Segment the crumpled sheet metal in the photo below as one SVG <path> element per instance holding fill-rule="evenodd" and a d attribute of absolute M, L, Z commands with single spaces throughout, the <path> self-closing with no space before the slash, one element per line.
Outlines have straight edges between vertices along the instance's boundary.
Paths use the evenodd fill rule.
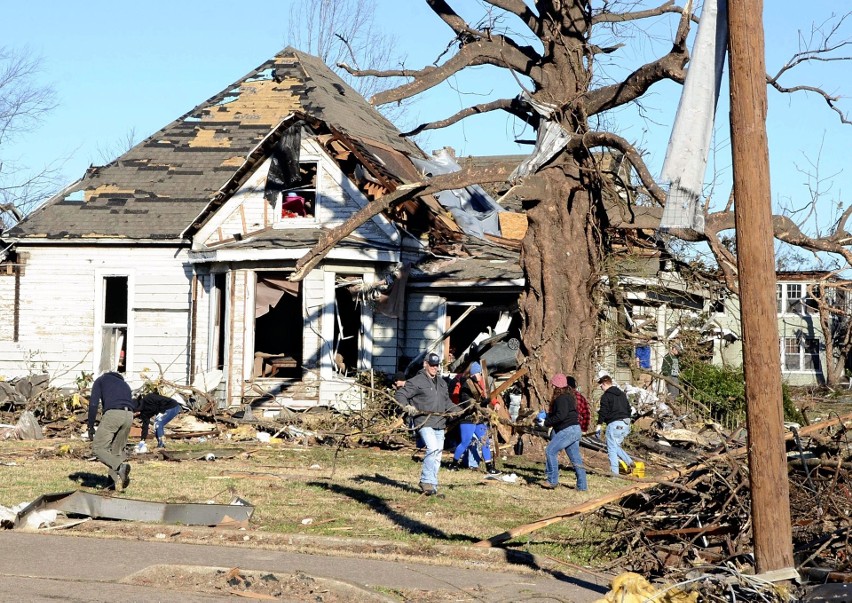
<path fill-rule="evenodd" d="M 97 495 L 77 490 L 63 493 L 45 494 L 33 501 L 18 513 L 14 525 L 16 529 L 26 524 L 28 514 L 47 509 L 54 509 L 69 514 L 82 515 L 99 518 L 158 523 L 203 526 L 234 526 L 247 524 L 253 513 L 255 507 L 239 499 L 234 499 L 237 504 L 163 503 Z"/>

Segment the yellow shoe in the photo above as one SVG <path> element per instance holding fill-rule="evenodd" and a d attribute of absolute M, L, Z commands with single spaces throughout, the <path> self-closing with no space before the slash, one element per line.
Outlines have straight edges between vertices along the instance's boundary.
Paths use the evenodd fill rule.
<path fill-rule="evenodd" d="M 634 467 L 631 473 L 632 476 L 639 478 L 645 478 L 645 466 L 644 462 L 637 461 L 634 463 Z"/>
<path fill-rule="evenodd" d="M 618 464 L 619 462 L 619 473 L 625 475 L 630 474 L 630 469 L 628 465 L 623 461 L 619 459 Z"/>

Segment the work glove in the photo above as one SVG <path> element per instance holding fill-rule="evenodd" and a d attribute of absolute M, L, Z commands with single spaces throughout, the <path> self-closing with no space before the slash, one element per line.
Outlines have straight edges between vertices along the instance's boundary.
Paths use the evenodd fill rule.
<path fill-rule="evenodd" d="M 413 416 L 417 414 L 417 409 L 412 405 L 406 405 L 403 409 L 404 412 L 409 416 Z"/>
<path fill-rule="evenodd" d="M 546 414 L 548 414 L 544 411 L 540 411 L 537 416 L 536 419 L 536 424 L 540 426 L 543 426 L 546 418 Z"/>
<path fill-rule="evenodd" d="M 602 432 L 602 427 L 601 425 L 597 425 L 594 437 L 598 440 L 600 441 L 601 440 Z"/>

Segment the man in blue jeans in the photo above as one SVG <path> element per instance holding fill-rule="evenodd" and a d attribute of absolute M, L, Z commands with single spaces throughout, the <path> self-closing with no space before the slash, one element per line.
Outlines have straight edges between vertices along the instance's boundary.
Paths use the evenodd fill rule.
<path fill-rule="evenodd" d="M 431 353 L 426 356 L 423 368 L 395 393 L 395 400 L 407 415 L 413 418 L 413 425 L 425 443 L 426 453 L 423 462 L 419 486 L 422 492 L 428 496 L 437 494 L 438 474 L 443 449 L 447 414 L 458 414 L 461 410 L 450 400 L 446 381 L 438 374 L 441 361 L 437 354 Z"/>
<path fill-rule="evenodd" d="M 141 398 L 139 406 L 140 410 L 139 414 L 142 426 L 141 431 L 141 442 L 145 442 L 148 435 L 150 419 L 155 417 L 154 428 L 158 448 L 165 448 L 165 443 L 164 426 L 179 414 L 183 409 L 182 405 L 174 398 L 163 396 L 155 392 L 151 392 Z"/>
<path fill-rule="evenodd" d="M 619 472 L 619 460 L 623 461 L 630 470 L 634 465 L 634 460 L 620 447 L 630 431 L 630 424 L 632 411 L 626 395 L 623 391 L 613 384 L 611 377 L 605 374 L 599 378 L 598 382 L 603 392 L 600 402 L 596 435 L 599 437 L 603 424 L 606 424 L 606 436 L 607 452 L 612 473 L 617 476 Z"/>

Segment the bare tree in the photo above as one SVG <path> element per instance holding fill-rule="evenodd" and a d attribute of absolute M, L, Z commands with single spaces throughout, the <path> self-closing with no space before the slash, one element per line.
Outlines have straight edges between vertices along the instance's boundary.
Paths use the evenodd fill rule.
<path fill-rule="evenodd" d="M 683 83 L 689 60 L 687 38 L 696 17 L 670 0 L 646 9 L 636 2 L 593 2 L 586 0 L 480 0 L 487 13 L 483 19 L 467 21 L 445 0 L 424 0 L 450 30 L 452 39 L 435 62 L 421 69 L 360 70 L 345 66 L 352 75 L 405 78 L 406 83 L 372 96 L 373 104 L 383 105 L 411 98 L 462 74 L 466 69 L 486 65 L 507 70 L 516 77 L 521 94 L 516 98 L 499 98 L 473 105 L 443 119 L 418 126 L 411 133 L 447 126 L 477 114 L 501 110 L 532 126 L 541 138 L 545 131 L 562 138 L 562 146 L 553 146 L 555 153 L 514 181 L 512 191 L 524 204 L 529 225 L 520 256 L 527 283 L 519 301 L 523 317 L 523 343 L 529 362 L 534 397 L 544 398 L 547 374 L 557 367 L 573 372 L 587 382 L 592 375 L 599 324 L 600 301 L 607 294 L 606 261 L 625 233 L 658 228 L 666 194 L 655 182 L 638 147 L 605 127 L 612 112 L 627 105 L 641 107 L 653 85 L 665 80 Z M 686 241 L 708 243 L 731 289 L 737 291 L 736 257 L 725 239 L 734 226 L 733 199 L 719 212 L 704 204 L 705 230 L 674 232 Z M 852 259 L 846 225 L 850 210 L 844 211 L 831 233 L 815 237 L 807 236 L 789 216 L 775 216 L 775 237 L 804 249 L 838 254 L 846 264 Z M 635 41 L 643 31 L 665 19 L 671 20 L 667 48 L 653 59 L 619 72 L 618 57 L 626 42 Z M 600 158 L 612 153 L 624 156 L 641 183 L 643 194 L 625 199 L 607 193 L 609 179 L 604 177 Z M 777 88 L 779 78 L 804 63 L 837 56 L 846 43 L 833 41 L 841 30 L 831 27 L 827 36 L 818 37 L 816 52 L 803 54 L 767 81 Z M 458 178 L 484 181 L 495 174 L 477 174 L 473 167 Z M 788 86 L 783 91 L 821 94 L 819 89 Z M 421 182 L 420 192 L 436 183 Z M 613 199 L 624 207 L 612 212 Z M 836 99 L 820 95 L 831 105 Z"/>
<path fill-rule="evenodd" d="M 18 51 L 0 46 L 0 153 L 16 138 L 32 130 L 55 105 L 54 94 L 50 87 L 38 85 L 35 81 L 40 67 L 40 60 L 26 50 Z M 16 158 L 0 155 L 0 231 L 25 215 L 55 187 L 54 170 L 46 167 L 34 172 L 19 164 Z"/>
<path fill-rule="evenodd" d="M 295 0 L 291 6 L 289 23 L 288 42 L 299 49 L 319 57 L 364 97 L 368 98 L 388 88 L 395 83 L 372 78 L 356 78 L 337 64 L 347 64 L 356 69 L 385 69 L 403 60 L 397 54 L 398 45 L 395 37 L 383 32 L 376 23 L 376 5 L 374 0 Z M 404 108 L 400 105 L 392 105 L 381 110 L 390 119 L 398 120 L 404 115 Z"/>
<path fill-rule="evenodd" d="M 99 144 L 96 149 L 98 157 L 103 164 L 107 164 L 132 149 L 139 142 L 137 136 L 135 127 L 131 127 L 124 136 L 110 144 L 102 145 Z"/>
<path fill-rule="evenodd" d="M 846 371 L 852 355 L 852 282 L 839 276 L 835 273 L 828 273 L 818 283 L 808 286 L 808 297 L 813 300 L 817 310 L 821 328 L 824 335 L 826 366 L 821 368 L 827 386 L 834 387 L 840 385 L 847 376 Z"/>

